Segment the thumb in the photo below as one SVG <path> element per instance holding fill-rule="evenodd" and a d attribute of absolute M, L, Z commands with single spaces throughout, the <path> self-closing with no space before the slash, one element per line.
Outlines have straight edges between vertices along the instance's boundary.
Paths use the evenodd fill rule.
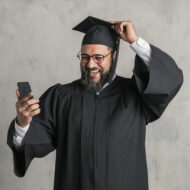
<path fill-rule="evenodd" d="M 20 97 L 20 93 L 18 89 L 16 89 L 16 93 L 18 100 Z"/>

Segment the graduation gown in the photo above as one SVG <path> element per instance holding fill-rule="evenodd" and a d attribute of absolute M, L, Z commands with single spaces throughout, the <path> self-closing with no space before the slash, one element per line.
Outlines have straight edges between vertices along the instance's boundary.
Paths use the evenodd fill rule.
<path fill-rule="evenodd" d="M 148 177 L 145 148 L 146 125 L 160 118 L 169 103 L 174 97 L 179 90 L 183 82 L 183 72 L 169 55 L 158 48 L 150 44 L 152 51 L 150 65 L 150 71 L 148 71 L 146 65 L 138 55 L 135 56 L 135 64 L 132 77 L 128 78 L 117 75 L 111 84 L 106 87 L 97 95 L 86 91 L 79 79 L 67 84 L 63 84 L 57 83 L 50 87 L 41 95 L 39 104 L 41 108 L 40 114 L 34 116 L 29 128 L 24 138 L 24 149 L 19 151 L 14 148 L 13 141 L 14 126 L 15 118 L 12 121 L 9 127 L 7 138 L 7 142 L 13 153 L 14 169 L 15 175 L 23 178 L 31 162 L 35 157 L 39 158 L 45 156 L 56 149 L 56 160 L 54 182 L 54 190 L 140 190 L 148 190 Z"/>

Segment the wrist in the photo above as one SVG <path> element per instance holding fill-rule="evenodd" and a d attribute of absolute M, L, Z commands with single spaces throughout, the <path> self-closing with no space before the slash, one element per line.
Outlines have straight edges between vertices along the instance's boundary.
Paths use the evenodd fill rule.
<path fill-rule="evenodd" d="M 27 124 L 22 124 L 22 121 L 21 123 L 17 117 L 16 118 L 16 122 L 19 127 L 23 128 L 27 126 Z"/>
<path fill-rule="evenodd" d="M 137 35 L 128 42 L 131 44 L 138 40 L 139 36 L 138 37 Z"/>

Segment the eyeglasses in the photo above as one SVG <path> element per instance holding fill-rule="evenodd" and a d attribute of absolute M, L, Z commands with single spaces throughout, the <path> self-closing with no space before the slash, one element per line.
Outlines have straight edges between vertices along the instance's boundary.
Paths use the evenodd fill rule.
<path fill-rule="evenodd" d="M 112 51 L 111 51 L 107 54 L 106 55 L 96 54 L 90 56 L 87 54 L 80 54 L 80 50 L 79 53 L 78 52 L 77 56 L 81 62 L 81 63 L 85 64 L 89 62 L 91 56 L 93 58 L 94 62 L 98 64 L 102 64 L 104 60 L 104 58 L 108 56 Z"/>

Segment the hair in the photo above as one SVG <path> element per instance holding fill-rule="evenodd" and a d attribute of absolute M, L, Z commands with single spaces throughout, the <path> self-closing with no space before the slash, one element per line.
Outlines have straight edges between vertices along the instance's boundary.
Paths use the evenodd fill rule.
<path fill-rule="evenodd" d="M 114 49 L 111 47 L 107 46 L 108 51 L 112 51 Z"/>

